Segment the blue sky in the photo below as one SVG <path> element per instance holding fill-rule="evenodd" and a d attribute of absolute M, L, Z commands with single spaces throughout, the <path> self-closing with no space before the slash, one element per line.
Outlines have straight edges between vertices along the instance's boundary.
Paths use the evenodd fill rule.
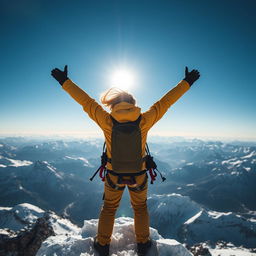
<path fill-rule="evenodd" d="M 100 129 L 90 120 L 82 109 L 60 86 L 49 74 L 54 67 L 63 68 L 66 63 L 69 67 L 69 77 L 90 95 L 99 101 L 100 93 L 110 87 L 109 74 L 116 67 L 127 67 L 136 73 L 136 85 L 129 90 L 135 95 L 138 104 L 144 112 L 183 78 L 185 66 L 199 70 L 202 76 L 183 97 L 171 107 L 162 119 L 152 129 L 150 134 L 174 136 L 210 136 L 244 138 L 256 139 L 256 103 L 255 99 L 256 87 L 254 78 L 256 65 L 255 1 L 196 1 L 184 0 L 132 1 L 84 1 L 80 0 L 72 1 L 40 1 L 36 0 L 14 1 L 0 0 L 1 53 L 0 62 L 1 74 L 0 115 L 0 135 L 9 134 L 60 134 L 101 135 Z"/>

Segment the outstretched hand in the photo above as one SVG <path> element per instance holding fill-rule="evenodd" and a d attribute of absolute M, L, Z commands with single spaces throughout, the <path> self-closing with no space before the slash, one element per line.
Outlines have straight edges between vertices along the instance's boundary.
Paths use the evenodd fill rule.
<path fill-rule="evenodd" d="M 62 86 L 66 80 L 69 79 L 67 75 L 68 70 L 67 69 L 67 65 L 65 65 L 64 70 L 64 71 L 59 70 L 61 69 L 56 68 L 51 71 L 51 74 Z"/>
<path fill-rule="evenodd" d="M 197 80 L 199 79 L 200 75 L 199 71 L 194 69 L 190 72 L 189 73 L 188 68 L 186 65 L 185 72 L 185 77 L 186 78 L 182 79 L 188 82 L 190 86 Z"/>

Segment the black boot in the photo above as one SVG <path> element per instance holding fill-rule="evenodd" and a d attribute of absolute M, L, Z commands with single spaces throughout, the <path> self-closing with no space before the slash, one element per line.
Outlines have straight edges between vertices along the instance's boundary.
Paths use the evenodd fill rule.
<path fill-rule="evenodd" d="M 94 237 L 94 241 L 93 245 L 95 250 L 99 255 L 100 256 L 109 256 L 109 246 L 111 245 L 107 244 L 103 246 L 98 243 L 96 237 Z"/>
<path fill-rule="evenodd" d="M 137 252 L 138 256 L 146 256 L 152 244 L 152 242 L 150 238 L 146 243 L 137 243 Z"/>

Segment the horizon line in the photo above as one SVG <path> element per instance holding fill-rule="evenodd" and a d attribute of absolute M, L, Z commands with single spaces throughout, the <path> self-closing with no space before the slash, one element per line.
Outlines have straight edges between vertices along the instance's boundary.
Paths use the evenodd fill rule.
<path fill-rule="evenodd" d="M 30 133 L 24 132 L 26 133 L 0 133 L 0 139 L 2 138 L 13 137 L 36 138 L 40 137 L 49 138 L 67 138 L 72 139 L 70 138 L 79 139 L 104 139 L 104 135 L 93 132 L 78 132 L 74 133 L 70 132 L 64 133 Z M 153 134 L 148 134 L 147 138 L 177 138 L 192 139 L 211 140 L 215 140 L 236 141 L 241 141 L 246 142 L 244 141 L 256 142 L 256 137 L 229 136 L 207 135 L 178 135 L 172 134 L 174 135 L 167 134 L 151 133 Z"/>

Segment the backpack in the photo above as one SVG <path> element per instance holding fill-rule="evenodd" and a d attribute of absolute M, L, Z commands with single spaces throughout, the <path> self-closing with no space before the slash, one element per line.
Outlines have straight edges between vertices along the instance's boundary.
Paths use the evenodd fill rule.
<path fill-rule="evenodd" d="M 105 177 L 112 188 L 117 189 L 124 188 L 124 186 L 120 187 L 113 183 L 108 174 L 109 172 L 113 175 L 118 176 L 118 184 L 124 184 L 131 185 L 136 183 L 135 177 L 144 174 L 145 174 L 148 170 L 151 178 L 151 183 L 152 185 L 157 175 L 156 170 L 161 176 L 163 182 L 165 179 L 159 171 L 158 172 L 157 166 L 152 157 L 149 150 L 148 144 L 146 142 L 146 156 L 142 157 L 141 135 L 141 131 L 139 126 L 141 119 L 141 114 L 137 120 L 121 123 L 116 120 L 111 116 L 113 124 L 111 136 L 111 159 L 107 157 L 106 142 L 104 142 L 102 155 L 101 158 L 101 165 L 90 179 L 92 181 L 96 174 L 100 172 L 99 176 L 101 177 L 102 181 L 105 181 Z M 146 175 L 145 179 L 142 185 L 136 188 L 135 190 L 139 190 L 143 189 L 147 181 L 148 176 Z M 107 162 L 111 163 L 113 171 L 106 169 Z M 145 160 L 146 164 L 146 169 L 142 171 L 142 165 Z"/>

